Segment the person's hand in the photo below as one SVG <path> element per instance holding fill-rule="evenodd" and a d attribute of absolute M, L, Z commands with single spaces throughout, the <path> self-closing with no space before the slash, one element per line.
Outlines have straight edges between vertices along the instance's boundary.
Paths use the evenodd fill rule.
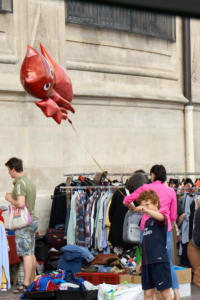
<path fill-rule="evenodd" d="M 12 196 L 12 194 L 7 192 L 6 192 L 5 196 L 5 200 L 9 202 L 11 202 Z"/>
<path fill-rule="evenodd" d="M 141 273 L 141 264 L 139 263 L 136 267 L 136 271 L 137 273 Z"/>
<path fill-rule="evenodd" d="M 131 202 L 128 206 L 128 209 L 131 210 L 135 210 L 136 208 L 134 204 L 132 203 Z"/>
<path fill-rule="evenodd" d="M 140 205 L 136 207 L 135 210 L 135 211 L 139 212 L 144 213 L 146 212 L 146 208 L 144 206 Z"/>
<path fill-rule="evenodd" d="M 184 214 L 181 214 L 178 220 L 178 225 L 179 227 L 182 223 L 186 215 L 186 213 L 182 213 Z"/>

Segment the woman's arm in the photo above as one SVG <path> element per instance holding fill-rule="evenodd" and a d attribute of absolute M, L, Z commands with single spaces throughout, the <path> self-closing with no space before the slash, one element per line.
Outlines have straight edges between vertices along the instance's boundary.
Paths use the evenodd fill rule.
<path fill-rule="evenodd" d="M 137 189 L 131 194 L 125 197 L 123 201 L 123 203 L 127 206 L 129 206 L 130 203 L 134 201 L 139 197 L 140 193 L 144 191 L 145 189 L 146 184 L 143 185 Z"/>
<path fill-rule="evenodd" d="M 176 195 L 173 189 L 172 192 L 172 196 L 170 210 L 170 219 L 172 223 L 176 221 L 177 217 L 177 200 Z"/>
<path fill-rule="evenodd" d="M 186 213 L 184 213 L 180 215 L 178 219 L 178 225 L 177 223 L 178 227 L 180 227 L 186 215 Z"/>

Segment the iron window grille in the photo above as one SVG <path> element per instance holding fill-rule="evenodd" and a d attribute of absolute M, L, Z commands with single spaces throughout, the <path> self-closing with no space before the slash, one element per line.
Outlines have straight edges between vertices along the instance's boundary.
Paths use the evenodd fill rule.
<path fill-rule="evenodd" d="M 79 25 L 94 26 L 100 28 L 125 31 L 154 37 L 171 41 L 172 42 L 176 42 L 175 16 L 161 14 L 145 11 L 137 10 L 130 7 L 125 7 L 118 5 L 111 5 L 88 1 L 78 0 L 66 0 L 66 23 L 81 24 Z"/>
<path fill-rule="evenodd" d="M 12 13 L 13 11 L 13 0 L 0 0 L 0 13 Z"/>

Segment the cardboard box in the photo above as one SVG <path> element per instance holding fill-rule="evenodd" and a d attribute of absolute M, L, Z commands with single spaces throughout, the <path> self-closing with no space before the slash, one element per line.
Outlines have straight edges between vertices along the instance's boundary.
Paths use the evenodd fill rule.
<path fill-rule="evenodd" d="M 191 296 L 191 277 L 192 269 L 190 268 L 184 268 L 186 269 L 176 271 L 178 279 L 179 285 L 179 289 L 181 299 L 183 297 Z M 141 284 L 141 276 L 139 275 L 121 274 L 120 276 L 119 274 L 120 282 L 121 283 L 126 281 L 129 283 Z M 157 291 L 156 290 L 155 300 L 162 300 L 160 293 Z M 171 292 L 173 296 L 173 292 L 171 290 Z"/>
<path fill-rule="evenodd" d="M 141 282 L 141 275 L 135 275 L 125 274 L 121 274 L 120 276 L 119 274 L 120 283 L 122 283 L 126 281 L 129 283 L 131 283 L 140 284 Z"/>
<path fill-rule="evenodd" d="M 178 283 L 181 284 L 190 283 L 191 281 L 191 268 L 186 268 L 182 270 L 177 270 L 176 272 L 178 279 Z M 139 275 L 121 274 L 120 276 L 119 274 L 120 282 L 121 283 L 127 281 L 129 283 L 134 283 L 138 284 L 141 283 L 141 276 Z"/>
<path fill-rule="evenodd" d="M 178 280 L 179 285 L 180 284 L 191 283 L 192 275 L 192 269 L 190 268 L 186 268 L 182 270 L 177 270 L 176 272 Z"/>

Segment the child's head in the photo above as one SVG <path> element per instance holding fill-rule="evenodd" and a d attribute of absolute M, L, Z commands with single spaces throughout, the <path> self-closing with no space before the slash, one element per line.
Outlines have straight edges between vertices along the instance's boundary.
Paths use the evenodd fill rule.
<path fill-rule="evenodd" d="M 150 209 L 159 209 L 160 207 L 160 203 L 158 195 L 152 190 L 147 190 L 149 191 L 145 191 L 141 193 L 137 199 L 137 203 L 140 205 L 145 206 Z"/>

